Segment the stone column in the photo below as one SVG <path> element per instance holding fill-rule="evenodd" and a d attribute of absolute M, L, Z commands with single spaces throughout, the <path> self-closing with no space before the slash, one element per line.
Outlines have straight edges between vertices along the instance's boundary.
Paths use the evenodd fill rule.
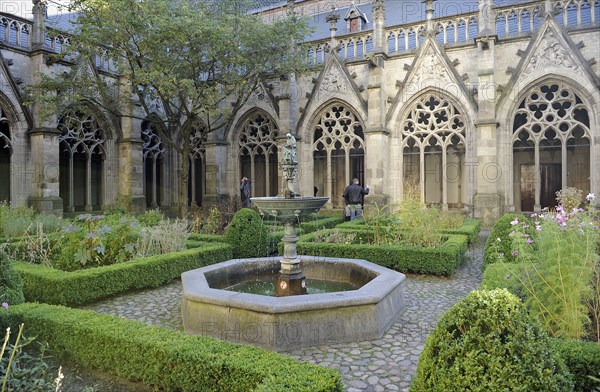
<path fill-rule="evenodd" d="M 477 98 L 479 111 L 477 120 L 475 124 L 476 132 L 474 147 L 476 151 L 474 155 L 475 161 L 467 162 L 466 168 L 470 168 L 468 196 L 474 193 L 473 200 L 473 212 L 475 217 L 482 219 L 483 226 L 490 226 L 500 216 L 502 203 L 501 196 L 498 190 L 502 188 L 503 177 L 509 173 L 502 173 L 501 166 L 498 157 L 498 142 L 496 113 L 495 108 L 496 93 L 495 66 L 495 44 L 497 39 L 494 26 L 495 20 L 492 8 L 492 0 L 479 0 L 479 29 L 478 36 L 475 40 L 478 48 L 478 83 Z"/>
<path fill-rule="evenodd" d="M 35 102 L 31 105 L 33 121 L 33 127 L 28 133 L 31 146 L 30 162 L 32 162 L 32 178 L 31 191 L 28 201 L 29 205 L 39 212 L 51 213 L 61 216 L 63 212 L 63 201 L 59 196 L 59 141 L 60 133 L 57 129 L 57 116 L 44 113 L 43 103 Z M 45 60 L 50 53 L 43 50 L 43 44 L 45 37 L 45 25 L 46 3 L 39 0 L 34 0 L 34 20 L 32 40 L 31 71 L 33 84 L 39 82 L 39 74 L 46 74 L 50 72 Z"/>
<path fill-rule="evenodd" d="M 119 152 L 118 158 L 119 162 L 118 172 L 119 182 L 119 195 L 130 198 L 131 202 L 131 213 L 138 214 L 146 211 L 146 201 L 144 191 L 144 165 L 141 132 L 141 119 L 132 117 L 135 109 L 133 102 L 129 99 L 125 99 L 122 110 L 125 115 L 121 119 L 121 123 L 122 139 L 118 140 Z M 122 87 L 120 90 L 123 97 L 131 97 L 129 81 L 122 77 L 120 81 Z"/>
<path fill-rule="evenodd" d="M 385 182 L 385 175 L 389 165 L 389 132 L 386 127 L 386 99 L 384 83 L 385 79 L 385 62 L 387 58 L 385 51 L 383 28 L 384 28 L 384 10 L 382 1 L 373 1 L 374 51 L 370 62 L 367 91 L 368 95 L 368 116 L 365 134 L 365 182 L 363 186 L 370 185 L 370 193 L 365 198 L 365 208 L 367 212 L 376 206 L 380 208 L 388 204 L 387 184 Z"/>
<path fill-rule="evenodd" d="M 227 152 L 228 148 L 236 148 L 221 140 L 213 140 L 205 143 L 205 157 L 204 162 L 205 180 L 202 206 L 205 206 L 222 202 L 228 202 L 230 196 L 227 190 L 228 184 L 234 183 L 238 191 L 232 195 L 234 197 L 239 196 L 239 177 L 232 180 L 227 178 Z"/>

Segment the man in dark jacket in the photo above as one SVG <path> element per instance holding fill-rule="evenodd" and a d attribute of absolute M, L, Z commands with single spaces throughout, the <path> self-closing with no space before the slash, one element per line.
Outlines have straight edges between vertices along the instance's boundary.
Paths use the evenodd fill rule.
<path fill-rule="evenodd" d="M 362 211 L 363 197 L 369 193 L 368 185 L 365 189 L 359 184 L 359 180 L 357 178 L 353 178 L 352 184 L 346 187 L 342 196 L 345 198 L 345 202 L 347 207 L 350 211 L 350 220 L 359 219 L 362 217 Z"/>

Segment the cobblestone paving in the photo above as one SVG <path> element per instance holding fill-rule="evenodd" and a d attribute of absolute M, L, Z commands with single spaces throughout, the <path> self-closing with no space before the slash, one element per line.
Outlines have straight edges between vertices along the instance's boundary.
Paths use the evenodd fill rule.
<path fill-rule="evenodd" d="M 409 275 L 404 284 L 406 307 L 400 318 L 381 339 L 347 344 L 326 345 L 296 350 L 287 354 L 300 360 L 307 361 L 339 370 L 343 377 L 345 386 L 348 392 L 407 391 L 415 371 L 426 337 L 433 329 L 442 313 L 479 286 L 482 277 L 481 268 L 483 256 L 483 249 L 488 232 L 482 232 L 477 241 L 468 249 L 465 261 L 457 273 L 449 278 Z M 181 330 L 182 324 L 180 309 L 182 290 L 181 281 L 177 280 L 160 288 L 118 296 L 86 307 L 101 313 L 110 314 L 129 319 L 135 319 L 154 325 Z"/>

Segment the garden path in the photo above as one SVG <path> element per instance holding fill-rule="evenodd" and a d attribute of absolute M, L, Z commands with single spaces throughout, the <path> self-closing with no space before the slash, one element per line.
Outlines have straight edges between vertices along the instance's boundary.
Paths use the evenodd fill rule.
<path fill-rule="evenodd" d="M 456 274 L 449 278 L 417 275 L 408 275 L 404 285 L 406 304 L 406 309 L 398 320 L 381 339 L 361 342 L 318 346 L 296 350 L 287 354 L 300 360 L 307 361 L 339 370 L 342 375 L 346 389 L 350 392 L 407 391 L 416 371 L 417 364 L 427 336 L 433 329 L 442 313 L 447 310 L 471 291 L 479 287 L 482 277 L 481 269 L 483 257 L 483 250 L 489 231 L 482 231 L 477 239 L 468 249 L 465 261 Z M 180 308 L 182 291 L 181 282 L 177 280 L 160 288 L 122 295 L 84 307 L 98 312 L 141 321 L 182 331 L 182 322 Z"/>

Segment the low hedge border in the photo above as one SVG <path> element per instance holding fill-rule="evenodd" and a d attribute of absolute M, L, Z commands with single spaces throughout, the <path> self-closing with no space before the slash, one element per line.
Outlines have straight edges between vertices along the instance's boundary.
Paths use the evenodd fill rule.
<path fill-rule="evenodd" d="M 286 356 L 247 345 L 239 345 L 203 336 L 192 336 L 176 331 L 88 311 L 44 304 L 25 304 L 11 307 L 3 316 L 6 324 L 15 325 L 24 323 L 26 336 L 35 336 L 40 340 L 48 342 L 54 353 L 60 357 L 69 358 L 84 366 L 119 376 L 166 391 L 261 391 L 334 392 L 344 390 L 339 371 L 299 361 Z"/>
<path fill-rule="evenodd" d="M 481 222 L 477 219 L 469 219 L 464 221 L 463 225 L 461 227 L 454 229 L 440 229 L 441 234 L 460 235 L 466 235 L 468 238 L 470 244 L 478 238 L 481 227 Z M 354 220 L 342 223 L 337 226 L 339 228 L 358 230 L 371 230 L 364 224 L 364 220 Z"/>
<path fill-rule="evenodd" d="M 468 237 L 463 235 L 448 235 L 446 241 L 437 248 L 427 248 L 415 246 L 387 245 L 327 243 L 313 242 L 317 235 L 327 235 L 335 230 L 327 229 L 301 236 L 296 244 L 298 254 L 317 256 L 364 259 L 382 266 L 402 272 L 442 275 L 453 275 L 461 264 L 468 246 Z M 335 229 L 349 233 L 355 233 L 359 235 L 373 235 L 366 230 L 359 230 Z"/>
<path fill-rule="evenodd" d="M 596 381 L 589 376 L 600 378 L 600 344 L 593 342 L 588 342 L 550 338 L 550 344 L 551 348 L 559 353 L 573 377 L 574 385 L 574 391 L 579 392 L 586 392 L 599 390 L 600 386 L 600 382 Z"/>
<path fill-rule="evenodd" d="M 51 304 L 73 306 L 84 304 L 130 290 L 154 287 L 158 287 L 180 276 L 182 272 L 227 260 L 232 259 L 232 250 L 230 244 L 200 244 L 195 248 L 134 260 L 124 263 L 70 272 L 53 269 L 43 265 L 20 262 L 15 262 L 15 267 L 23 279 L 23 291 L 27 301 L 40 302 Z"/>
<path fill-rule="evenodd" d="M 573 377 L 575 385 L 574 391 L 588 392 L 600 387 L 600 383 L 593 380 L 589 376 L 600 378 L 600 344 L 593 342 L 576 341 L 553 338 L 549 340 L 553 349 L 559 352 Z M 487 266 L 484 272 L 482 282 L 480 288 L 488 290 L 492 290 L 498 288 L 505 288 L 522 299 L 525 294 L 520 292 L 518 276 L 516 274 L 527 266 L 523 263 L 494 263 Z"/>
<path fill-rule="evenodd" d="M 324 229 L 329 229 L 335 227 L 340 224 L 344 222 L 344 217 L 341 215 L 336 216 L 321 218 L 317 219 L 313 221 L 301 222 L 299 228 L 303 229 L 304 233 L 309 233 Z"/>

